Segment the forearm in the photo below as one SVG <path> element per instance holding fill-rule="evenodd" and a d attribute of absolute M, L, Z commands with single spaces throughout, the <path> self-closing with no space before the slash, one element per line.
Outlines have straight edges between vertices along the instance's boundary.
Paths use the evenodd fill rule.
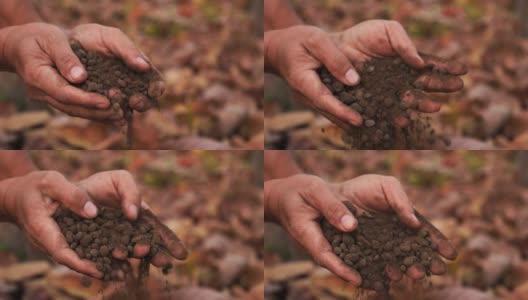
<path fill-rule="evenodd" d="M 42 20 L 28 0 L 3 0 L 0 9 L 0 28 L 17 25 L 35 22 L 41 22 Z"/>
<path fill-rule="evenodd" d="M 291 5 L 290 1 L 286 0 L 265 0 L 264 7 L 264 19 L 265 31 L 281 29 L 297 25 L 302 25 L 303 23 L 299 16 L 296 13 Z"/>
<path fill-rule="evenodd" d="M 38 169 L 34 164 L 29 155 L 26 151 L 18 151 L 0 150 L 0 181 L 8 178 L 22 176 Z"/>

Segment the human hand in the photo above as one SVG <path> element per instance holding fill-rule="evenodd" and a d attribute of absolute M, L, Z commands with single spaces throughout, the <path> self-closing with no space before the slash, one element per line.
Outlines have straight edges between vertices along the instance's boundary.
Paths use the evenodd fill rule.
<path fill-rule="evenodd" d="M 281 30 L 267 32 L 266 43 L 266 59 L 273 70 L 284 78 L 299 97 L 299 101 L 315 110 L 345 130 L 349 130 L 351 125 L 358 126 L 362 124 L 361 115 L 336 99 L 331 92 L 321 81 L 316 71 L 323 65 L 342 83 L 353 86 L 359 83 L 360 79 L 356 70 L 361 68 L 364 62 L 372 58 L 400 56 L 407 64 L 419 69 L 429 66 L 438 71 L 434 73 L 430 72 L 418 79 L 416 85 L 426 91 L 446 92 L 460 90 L 464 85 L 457 75 L 466 74 L 466 68 L 461 64 L 447 61 L 428 55 L 419 55 L 414 45 L 401 25 L 394 21 L 371 20 L 358 24 L 345 31 L 336 33 L 328 33 L 316 27 L 310 26 L 296 26 Z M 404 92 L 402 101 L 411 105 L 415 103 L 419 110 L 423 112 L 434 112 L 440 110 L 440 105 L 427 99 L 426 94 L 417 90 Z"/>
<path fill-rule="evenodd" d="M 156 99 L 164 93 L 165 85 L 160 72 L 151 64 L 148 61 L 144 55 L 136 46 L 120 29 L 94 24 L 87 24 L 77 26 L 69 32 L 69 38 L 78 42 L 82 45 L 85 50 L 98 52 L 106 56 L 119 58 L 130 68 L 139 72 L 145 72 L 152 70 L 153 72 L 149 73 L 149 79 L 148 96 L 152 99 Z M 135 94 L 130 97 L 129 104 L 132 109 L 143 112 L 153 107 L 156 103 L 152 101 L 142 94 Z M 122 93 L 118 86 L 110 89 L 109 96 L 113 102 L 121 100 Z"/>
<path fill-rule="evenodd" d="M 5 29 L 4 54 L 13 69 L 24 80 L 29 98 L 44 102 L 72 116 L 122 125 L 126 124 L 121 109 L 117 106 L 112 106 L 107 98 L 99 94 L 85 92 L 71 85 L 83 82 L 87 76 L 85 68 L 72 51 L 69 42 L 70 37 L 78 39 L 81 43 L 86 42 L 85 49 L 100 51 L 106 54 L 112 53 L 122 59 L 131 67 L 138 71 L 145 71 L 150 69 L 150 64 L 145 60 L 136 59 L 143 56 L 130 40 L 123 33 L 116 29 L 93 24 L 77 26 L 69 34 L 56 26 L 43 23 L 30 23 Z M 149 108 L 144 99 L 135 97 L 129 102 L 132 108 L 143 111 Z M 148 91 L 154 94 L 161 94 L 164 86 L 154 79 Z M 99 38 L 99 43 L 93 40 Z"/>
<path fill-rule="evenodd" d="M 31 243 L 59 263 L 63 264 L 76 271 L 100 279 L 102 275 L 97 269 L 94 263 L 88 260 L 81 260 L 78 256 L 68 245 L 53 217 L 60 207 L 64 206 L 83 218 L 94 218 L 98 211 L 96 205 L 108 206 L 116 208 L 122 207 L 124 214 L 128 219 L 133 220 L 137 218 L 141 202 L 140 195 L 132 177 L 127 171 L 110 171 L 97 173 L 75 184 L 70 182 L 59 173 L 54 171 L 41 171 L 30 173 L 22 177 L 13 178 L 3 182 L 5 198 L 5 206 L 8 213 L 26 234 Z M 165 250 L 160 252 L 153 257 L 153 264 L 160 267 L 167 267 L 170 263 Z M 134 256 L 139 258 L 148 255 L 150 248 L 146 245 L 137 244 L 133 250 Z M 174 248 L 168 252 L 178 258 L 184 257 L 186 253 L 184 247 L 178 248 L 173 244 L 165 243 Z M 155 228 L 165 242 L 167 233 L 159 226 Z M 113 253 L 114 257 L 122 259 L 122 253 Z"/>
<path fill-rule="evenodd" d="M 365 175 L 339 184 L 330 184 L 318 177 L 309 175 L 298 175 L 282 179 L 265 182 L 265 199 L 267 218 L 272 219 L 280 223 L 300 245 L 304 247 L 317 263 L 344 279 L 356 285 L 360 285 L 361 281 L 360 275 L 342 262 L 332 251 L 331 246 L 323 235 L 319 222 L 321 217 L 326 218 L 334 227 L 347 232 L 353 231 L 357 226 L 357 220 L 341 200 L 347 200 L 359 210 L 371 212 L 394 211 L 403 223 L 414 228 L 425 226 L 430 233 L 433 240 L 439 247 L 439 253 L 446 258 L 454 258 L 456 252 L 443 235 L 427 221 L 420 216 L 416 217 L 412 205 L 398 180 L 392 177 L 376 175 Z M 422 269 L 413 266 L 407 273 L 411 278 L 421 278 L 425 275 Z M 445 265 L 436 259 L 431 271 L 435 274 L 445 273 Z M 394 281 L 402 277 L 399 271 L 388 269 L 387 273 Z"/>

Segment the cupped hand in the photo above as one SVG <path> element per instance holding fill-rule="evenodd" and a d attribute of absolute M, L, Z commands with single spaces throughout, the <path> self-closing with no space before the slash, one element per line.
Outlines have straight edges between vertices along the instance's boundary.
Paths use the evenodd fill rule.
<path fill-rule="evenodd" d="M 375 212 L 394 211 L 405 225 L 415 228 L 422 226 L 431 233 L 432 240 L 438 245 L 440 255 L 451 259 L 456 256 L 456 252 L 445 237 L 428 222 L 420 216 L 416 216 L 412 205 L 398 180 L 392 177 L 377 175 L 365 175 L 339 184 L 331 184 L 316 176 L 302 174 L 282 179 L 267 181 L 265 184 L 266 218 L 280 223 L 299 244 L 303 246 L 316 262 L 340 277 L 356 285 L 361 285 L 360 275 L 345 264 L 334 254 L 330 245 L 323 235 L 319 222 L 320 218 L 324 217 L 334 226 L 342 231 L 351 232 L 357 227 L 357 220 L 342 201 L 348 201 L 361 211 Z M 415 279 L 422 278 L 425 274 L 424 270 L 419 266 L 412 266 L 406 274 Z M 432 264 L 432 273 L 439 274 L 445 272 L 445 266 L 440 259 L 435 259 Z M 402 274 L 388 268 L 387 273 L 394 280 L 400 279 Z"/>
<path fill-rule="evenodd" d="M 165 85 L 160 72 L 151 64 L 148 61 L 144 55 L 128 37 L 119 28 L 108 27 L 96 24 L 84 24 L 76 27 L 69 32 L 69 38 L 79 42 L 85 50 L 99 52 L 106 56 L 119 58 L 130 68 L 139 72 L 145 72 L 149 71 L 149 80 L 148 97 L 142 94 L 135 94 L 130 97 L 129 104 L 132 109 L 143 112 L 153 107 L 157 103 L 150 99 L 156 99 L 164 93 Z M 113 87 L 109 93 L 110 98 L 114 97 L 117 102 L 122 98 L 122 93 L 118 87 Z"/>
<path fill-rule="evenodd" d="M 122 111 L 118 106 L 112 106 L 109 99 L 100 94 L 86 92 L 71 85 L 82 83 L 87 77 L 87 73 L 84 67 L 70 47 L 70 39 L 77 39 L 88 50 L 99 51 L 107 55 L 111 55 L 121 58 L 133 69 L 144 73 L 152 67 L 133 43 L 118 29 L 92 24 L 78 26 L 68 33 L 60 28 L 55 26 L 43 23 L 31 23 L 27 24 L 5 28 L 4 54 L 9 62 L 12 69 L 23 79 L 29 98 L 44 102 L 69 115 L 99 121 L 121 125 L 125 124 Z M 142 111 L 149 109 L 152 104 L 145 97 L 133 96 L 130 101 L 130 106 L 134 109 Z M 153 78 L 148 92 L 154 96 L 162 95 L 164 87 L 161 77 Z"/>
<path fill-rule="evenodd" d="M 128 172 L 119 170 L 97 173 L 77 183 L 70 182 L 61 174 L 55 171 L 43 171 L 33 172 L 21 177 L 12 178 L 3 183 L 8 185 L 5 194 L 5 206 L 10 215 L 26 234 L 31 243 L 59 263 L 63 264 L 76 271 L 99 279 L 103 276 L 97 269 L 93 262 L 78 257 L 77 253 L 70 248 L 52 216 L 62 207 L 66 207 L 83 218 L 95 218 L 98 212 L 97 206 L 105 206 L 117 208 L 121 207 L 126 217 L 130 220 L 135 220 L 142 205 L 139 192 L 132 176 Z M 159 226 L 154 228 L 168 245 L 168 249 L 161 251 L 153 257 L 153 264 L 159 267 L 166 267 L 170 265 L 170 260 L 167 253 L 178 259 L 184 259 L 187 253 L 181 244 L 170 243 L 174 238 L 166 239 L 167 233 Z M 148 245 L 137 244 L 133 250 L 134 257 L 140 258 L 150 254 Z M 120 253 L 112 253 L 118 259 L 124 259 Z M 178 250 L 173 252 L 171 248 Z"/>
<path fill-rule="evenodd" d="M 391 57 L 400 57 L 409 65 L 419 69 L 429 66 L 438 72 L 429 72 L 418 79 L 416 83 L 417 89 L 403 93 L 402 102 L 413 104 L 422 112 L 434 112 L 440 110 L 440 105 L 430 100 L 421 90 L 432 92 L 446 92 L 457 91 L 463 87 L 463 83 L 457 76 L 467 73 L 466 67 L 461 64 L 444 60 L 428 55 L 420 55 L 413 43 L 401 25 L 394 21 L 372 20 L 358 24 L 343 32 L 329 33 L 319 28 L 311 26 L 294 26 L 286 29 L 266 32 L 266 57 L 268 68 L 282 76 L 298 96 L 299 101 L 315 110 L 342 128 L 348 130 L 353 126 L 359 126 L 363 122 L 361 115 L 335 98 L 331 92 L 321 81 L 316 71 L 323 65 L 342 83 L 352 86 L 357 85 L 360 80 L 357 70 L 362 68 L 364 62 L 372 58 Z M 401 119 L 401 126 L 405 125 L 405 121 Z"/>

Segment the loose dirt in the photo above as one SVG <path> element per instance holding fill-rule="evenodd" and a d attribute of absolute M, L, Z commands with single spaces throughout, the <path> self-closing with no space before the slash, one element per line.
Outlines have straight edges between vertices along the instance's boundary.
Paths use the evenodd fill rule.
<path fill-rule="evenodd" d="M 71 249 L 75 251 L 81 259 L 86 259 L 95 263 L 98 270 L 104 274 L 103 281 L 120 281 L 125 280 L 131 271 L 130 266 L 126 260 L 114 258 L 113 253 L 114 250 L 127 254 L 125 258 L 132 258 L 135 244 L 145 244 L 150 246 L 150 251 L 148 255 L 142 259 L 141 265 L 148 267 L 153 256 L 164 248 L 164 244 L 160 236 L 154 232 L 152 225 L 143 217 L 143 209 L 136 221 L 131 221 L 127 220 L 120 210 L 108 208 L 101 208 L 97 217 L 93 219 L 84 219 L 76 215 L 68 210 L 62 209 L 53 216 Z M 140 274 L 140 278 L 149 274 Z M 142 272 L 148 272 L 148 268 Z"/>
<path fill-rule="evenodd" d="M 324 235 L 331 245 L 334 253 L 347 265 L 358 272 L 362 278 L 362 288 L 382 292 L 388 292 L 390 285 L 390 280 L 385 270 L 386 266 L 391 265 L 399 268 L 403 274 L 412 264 L 419 264 L 423 266 L 428 277 L 431 273 L 430 269 L 431 263 L 438 245 L 432 242 L 428 232 L 421 229 L 417 230 L 408 227 L 399 221 L 398 217 L 394 214 L 381 213 L 374 215 L 364 213 L 358 216 L 354 207 L 346 203 L 350 210 L 357 217 L 358 223 L 357 229 L 351 233 L 339 231 L 324 219 L 320 222 Z"/>
<path fill-rule="evenodd" d="M 319 68 L 318 73 L 322 81 L 339 100 L 362 115 L 364 122 L 362 126 L 352 128 L 349 132 L 343 133 L 343 141 L 355 149 L 433 149 L 439 140 L 447 144 L 451 143 L 446 137 L 439 135 L 432 129 L 429 118 L 416 111 L 418 103 L 409 104 L 402 100 L 408 91 L 420 91 L 422 87 L 413 85 L 419 76 L 425 73 L 437 72 L 429 68 L 420 70 L 414 69 L 405 64 L 400 58 L 384 58 L 368 60 L 359 72 L 361 80 L 359 85 L 352 87 L 342 84 L 325 67 Z M 397 128 L 394 120 L 399 117 L 406 117 L 410 122 L 405 128 Z"/>
<path fill-rule="evenodd" d="M 133 118 L 133 111 L 129 105 L 129 100 L 132 95 L 143 95 L 158 106 L 158 101 L 149 97 L 148 93 L 149 83 L 152 79 L 159 78 L 159 75 L 153 70 L 143 73 L 135 71 L 126 66 L 124 62 L 119 59 L 105 56 L 99 53 L 92 51 L 86 51 L 79 42 L 72 42 L 71 46 L 73 51 L 86 68 L 88 75 L 87 79 L 82 83 L 76 86 L 87 92 L 92 92 L 101 94 L 109 98 L 109 92 L 111 88 L 118 88 L 122 93 L 124 97 L 118 102 L 112 103 L 112 105 L 119 105 L 123 112 L 124 118 L 127 122 L 127 146 L 132 148 L 133 138 L 132 126 Z"/>

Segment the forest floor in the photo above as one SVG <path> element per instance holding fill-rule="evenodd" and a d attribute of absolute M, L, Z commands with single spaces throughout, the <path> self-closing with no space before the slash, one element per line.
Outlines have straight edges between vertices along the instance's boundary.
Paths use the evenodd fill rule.
<path fill-rule="evenodd" d="M 95 23 L 120 28 L 142 49 L 163 75 L 166 82 L 166 91 L 160 100 L 161 110 L 153 109 L 146 113 L 136 114 L 134 128 L 136 149 L 225 149 L 229 148 L 250 149 L 262 149 L 264 144 L 262 103 L 263 95 L 263 43 L 261 33 L 261 18 L 255 18 L 262 11 L 257 6 L 259 1 L 240 0 L 234 1 L 191 0 L 179 2 L 138 0 L 128 1 L 97 0 L 91 1 L 68 0 L 53 1 L 34 1 L 38 11 L 46 22 L 67 28 L 86 23 Z M 14 77 L 3 74 L 0 86 L 0 147 L 5 148 L 40 149 L 58 148 L 85 149 L 123 149 L 125 138 L 120 129 L 81 119 L 70 117 L 27 100 L 23 92 L 23 87 Z"/>
<path fill-rule="evenodd" d="M 468 66 L 469 73 L 462 77 L 466 86 L 463 91 L 447 95 L 435 95 L 434 99 L 444 104 L 441 111 L 431 115 L 437 132 L 443 132 L 452 138 L 453 142 L 449 149 L 528 149 L 528 119 L 527 100 L 528 82 L 525 75 L 528 71 L 528 39 L 521 35 L 518 12 L 512 0 L 486 1 L 448 0 L 444 1 L 391 0 L 350 3 L 342 0 L 324 1 L 294 1 L 296 9 L 307 23 L 321 27 L 329 31 L 342 31 L 366 20 L 377 19 L 391 19 L 401 22 L 416 44 L 419 51 L 463 62 Z M 341 138 L 341 130 L 322 117 L 314 114 L 303 107 L 296 105 L 284 85 L 266 75 L 265 100 L 266 128 L 266 148 L 307 149 L 347 149 Z"/>
<path fill-rule="evenodd" d="M 44 154 L 31 152 L 40 169 L 54 169 L 60 171 L 70 180 L 79 180 L 99 171 L 114 169 L 126 169 L 133 174 L 142 192 L 142 198 L 162 221 L 179 236 L 190 252 L 186 261 L 174 261 L 175 266 L 167 276 L 152 266 L 147 286 L 153 299 L 262 299 L 264 270 L 263 255 L 263 219 L 261 154 L 245 152 L 172 152 L 168 151 L 96 152 L 63 151 Z M 30 248 L 20 232 L 14 231 L 9 238 L 5 238 L 6 232 L 0 233 L 0 299 L 91 299 L 99 298 L 117 299 L 110 294 L 114 287 L 104 285 L 95 279 L 89 289 L 81 285 L 80 275 L 65 268 L 50 262 Z M 127 295 L 128 299 L 134 299 L 133 295 Z"/>
<path fill-rule="evenodd" d="M 387 151 L 383 152 L 369 151 L 295 151 L 295 157 L 305 171 L 322 177 L 332 182 L 339 182 L 365 174 L 395 175 L 401 182 L 416 208 L 451 241 L 458 251 L 458 259 L 449 263 L 446 275 L 432 277 L 425 281 L 394 286 L 394 299 L 454 299 L 476 300 L 499 299 L 520 300 L 528 297 L 528 192 L 528 178 L 524 173 L 526 158 L 514 152 L 475 152 Z M 340 299 L 363 300 L 375 295 L 355 288 L 314 264 L 293 242 L 285 242 L 287 236 L 276 229 L 269 231 L 266 223 L 265 249 L 266 277 L 266 299 Z"/>

